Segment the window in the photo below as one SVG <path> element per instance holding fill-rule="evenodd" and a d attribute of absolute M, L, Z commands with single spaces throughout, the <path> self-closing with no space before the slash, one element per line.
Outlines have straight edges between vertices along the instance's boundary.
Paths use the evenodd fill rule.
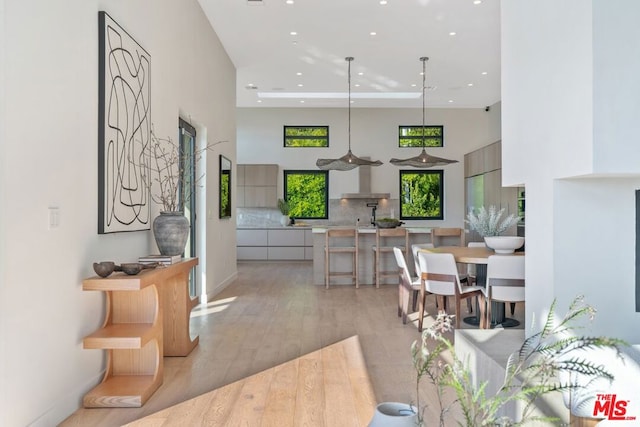
<path fill-rule="evenodd" d="M 423 126 L 401 126 L 399 128 L 399 147 L 403 148 L 412 147 L 422 147 L 422 136 Z M 443 126 L 429 125 L 424 125 L 425 139 L 425 147 L 443 147 Z"/>
<path fill-rule="evenodd" d="M 434 219 L 441 220 L 444 218 L 443 211 L 443 170 L 418 171 L 400 170 L 400 215 L 401 219 Z"/>
<path fill-rule="evenodd" d="M 284 170 L 284 197 L 288 201 L 290 208 L 290 216 L 294 218 L 315 219 L 328 219 L 328 171 Z"/>
<path fill-rule="evenodd" d="M 329 147 L 329 126 L 284 126 L 284 147 Z"/>

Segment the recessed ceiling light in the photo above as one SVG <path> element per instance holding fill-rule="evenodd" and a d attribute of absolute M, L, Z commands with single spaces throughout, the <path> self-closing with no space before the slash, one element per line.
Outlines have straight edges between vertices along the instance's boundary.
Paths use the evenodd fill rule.
<path fill-rule="evenodd" d="M 414 83 L 415 84 L 411 84 L 411 87 L 414 87 L 418 86 Z"/>
<path fill-rule="evenodd" d="M 257 100 L 258 103 L 262 103 L 262 100 Z"/>
<path fill-rule="evenodd" d="M 448 100 L 448 103 L 452 103 L 455 101 L 452 100 Z"/>
<path fill-rule="evenodd" d="M 286 0 L 286 4 L 290 4 L 288 5 L 294 4 L 294 0 Z"/>
<path fill-rule="evenodd" d="M 360 87 L 360 84 L 354 84 L 355 87 Z"/>
<path fill-rule="evenodd" d="M 303 74 L 301 72 L 297 72 L 296 74 L 297 76 L 301 76 Z"/>
<path fill-rule="evenodd" d="M 370 35 L 373 36 L 377 35 L 377 33 L 372 31 L 371 33 L 370 31 Z"/>
<path fill-rule="evenodd" d="M 304 100 L 300 100 L 300 103 L 305 103 L 305 101 Z"/>
<path fill-rule="evenodd" d="M 455 36 L 456 34 L 456 32 L 450 32 L 449 35 L 451 36 Z"/>
<path fill-rule="evenodd" d="M 379 3 L 379 4 L 384 5 L 388 4 L 387 3 L 387 0 L 380 0 Z"/>
<path fill-rule="evenodd" d="M 469 87 L 471 87 L 475 84 L 471 83 L 468 83 L 467 86 Z"/>
<path fill-rule="evenodd" d="M 484 75 L 487 75 L 489 73 L 485 71 L 480 74 Z"/>
<path fill-rule="evenodd" d="M 303 87 L 303 84 L 299 83 L 301 84 L 296 85 L 299 87 Z"/>
<path fill-rule="evenodd" d="M 473 3 L 473 4 L 477 5 L 482 3 L 482 0 L 474 0 Z"/>
<path fill-rule="evenodd" d="M 250 83 L 246 85 L 245 88 L 249 90 L 253 90 L 258 89 L 258 87 L 252 83 Z"/>
<path fill-rule="evenodd" d="M 292 31 L 291 30 L 290 35 L 294 36 L 297 35 L 297 32 L 295 31 Z"/>
<path fill-rule="evenodd" d="M 360 76 L 363 76 L 365 74 L 362 72 L 358 72 L 359 77 Z"/>

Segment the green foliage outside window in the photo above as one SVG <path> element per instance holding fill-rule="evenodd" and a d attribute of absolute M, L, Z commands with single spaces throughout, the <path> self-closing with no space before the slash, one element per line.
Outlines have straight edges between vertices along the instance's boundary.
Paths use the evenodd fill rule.
<path fill-rule="evenodd" d="M 421 126 L 399 126 L 399 147 L 403 148 L 410 147 L 422 147 L 423 127 Z M 424 130 L 425 139 L 424 144 L 425 147 L 443 147 L 443 126 L 429 125 L 425 125 Z"/>
<path fill-rule="evenodd" d="M 329 126 L 284 126 L 284 147 L 329 147 Z"/>
<path fill-rule="evenodd" d="M 443 170 L 417 171 L 400 170 L 400 213 L 401 219 L 443 219 Z"/>
<path fill-rule="evenodd" d="M 328 171 L 300 171 L 284 170 L 284 194 L 290 208 L 289 215 L 294 218 L 315 219 L 324 219 L 328 218 Z"/>
<path fill-rule="evenodd" d="M 230 190 L 230 171 L 221 173 L 220 178 L 221 179 L 220 188 L 221 193 L 220 196 L 220 218 L 226 218 L 231 216 Z"/>

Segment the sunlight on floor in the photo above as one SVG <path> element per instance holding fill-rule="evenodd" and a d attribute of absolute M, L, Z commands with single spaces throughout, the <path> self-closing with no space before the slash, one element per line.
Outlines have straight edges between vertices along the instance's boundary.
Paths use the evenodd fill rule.
<path fill-rule="evenodd" d="M 198 305 L 191 313 L 191 318 L 198 317 L 207 316 L 205 315 L 221 312 L 225 310 L 237 297 L 232 297 L 223 299 L 212 301 L 204 305 Z"/>

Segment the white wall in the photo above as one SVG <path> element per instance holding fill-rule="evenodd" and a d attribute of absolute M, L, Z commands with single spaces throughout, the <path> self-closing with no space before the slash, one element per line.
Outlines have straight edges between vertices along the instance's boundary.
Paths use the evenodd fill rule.
<path fill-rule="evenodd" d="M 634 1 L 576 0 L 563 1 L 545 0 L 535 2 L 521 1 L 502 2 L 502 106 L 503 184 L 525 183 L 527 199 L 527 330 L 539 329 L 553 298 L 558 297 L 559 311 L 566 312 L 567 304 L 576 296 L 582 294 L 599 310 L 591 333 L 617 336 L 633 343 L 640 343 L 640 336 L 635 326 L 640 318 L 634 307 L 635 221 L 634 189 L 640 187 L 640 167 L 637 134 L 640 60 L 633 58 L 638 47 L 629 48 L 629 41 L 640 37 L 640 29 L 635 24 L 640 16 L 640 4 Z M 569 179 L 587 175 L 589 179 Z"/>
<path fill-rule="evenodd" d="M 321 109 L 307 108 L 293 109 L 271 108 L 239 108 L 238 113 L 238 162 L 242 164 L 271 163 L 279 164 L 281 169 L 300 169 L 317 170 L 315 163 L 318 158 L 337 158 L 347 153 L 348 145 L 348 117 L 346 109 Z M 443 148 L 428 148 L 427 153 L 440 157 L 456 160 L 460 162 L 435 169 L 444 169 L 445 189 L 445 221 L 424 221 L 429 226 L 464 226 L 464 154 L 496 141 L 499 137 L 499 104 L 489 112 L 482 109 L 426 109 L 427 124 L 440 124 L 444 126 L 445 141 Z M 372 192 L 390 192 L 392 200 L 399 197 L 399 168 L 389 163 L 390 158 L 408 158 L 419 154 L 420 149 L 398 149 L 398 125 L 418 125 L 422 123 L 422 109 L 365 109 L 351 108 L 351 147 L 354 155 L 382 161 L 383 165 L 372 168 Z M 295 149 L 283 147 L 283 125 L 329 125 L 329 148 L 313 148 Z M 358 191 L 358 169 L 348 171 L 331 171 L 329 188 L 331 200 L 339 198 L 341 193 L 353 193 Z M 280 172 L 278 190 L 280 198 L 283 192 L 282 177 Z"/>
<path fill-rule="evenodd" d="M 36 425 L 49 426 L 57 424 L 79 407 L 83 394 L 100 381 L 105 362 L 104 351 L 82 350 L 82 338 L 100 326 L 104 315 L 104 297 L 100 292 L 82 292 L 81 279 L 93 275 L 91 263 L 98 260 L 131 261 L 152 250 L 150 231 L 97 235 L 98 10 L 105 10 L 152 54 L 152 120 L 159 135 L 175 135 L 179 111 L 184 111 L 206 130 L 210 141 L 226 140 L 209 159 L 207 182 L 217 186 L 217 154 L 222 152 L 235 162 L 235 70 L 195 0 L 148 0 L 128 1 L 106 0 L 68 0 L 64 2 L 4 0 L 0 4 L 1 17 L 0 58 L 0 124 L 0 213 L 0 373 L 0 424 L 10 426 Z M 235 247 L 235 222 L 222 222 L 214 215 L 201 223 L 207 232 L 221 237 L 207 248 L 207 283 L 212 288 L 235 275 L 235 250 L 232 263 L 215 242 L 225 241 L 224 247 Z M 47 209 L 52 205 L 60 208 L 60 228 L 47 229 Z M 217 198 L 209 204 L 217 213 Z"/>

